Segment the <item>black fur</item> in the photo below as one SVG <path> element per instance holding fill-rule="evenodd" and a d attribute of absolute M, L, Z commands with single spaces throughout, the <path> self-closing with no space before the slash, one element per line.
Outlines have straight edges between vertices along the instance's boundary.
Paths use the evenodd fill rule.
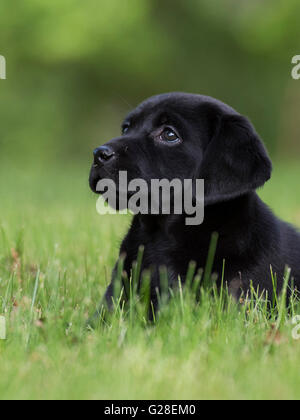
<path fill-rule="evenodd" d="M 198 226 L 185 226 L 185 216 L 146 216 L 136 215 L 121 247 L 120 254 L 126 255 L 125 270 L 129 276 L 140 245 L 145 246 L 142 270 L 151 269 L 151 286 L 152 300 L 156 303 L 156 289 L 159 285 L 159 267 L 167 266 L 170 285 L 177 283 L 179 274 L 184 280 L 190 261 L 196 261 L 198 269 L 205 267 L 212 232 L 219 232 L 219 239 L 213 271 L 221 277 L 223 260 L 226 259 L 225 280 L 229 285 L 237 285 L 246 293 L 251 283 L 272 295 L 273 289 L 270 271 L 270 265 L 278 280 L 278 290 L 282 287 L 285 269 L 287 265 L 291 268 L 294 285 L 300 289 L 300 236 L 293 227 L 276 218 L 255 191 L 271 178 L 272 165 L 265 148 L 250 122 L 230 107 L 212 98 L 196 95 L 174 93 L 153 97 L 141 104 L 125 121 L 126 134 L 107 143 L 115 153 L 114 158 L 91 169 L 90 184 L 93 192 L 99 179 L 108 177 L 115 180 L 117 171 L 126 170 L 130 179 L 142 178 L 149 182 L 153 178 L 205 179 L 205 219 L 203 224 Z M 182 140 L 179 144 L 173 145 L 159 141 L 157 137 L 161 126 L 173 126 Z M 115 273 L 106 294 L 106 301 L 110 306 Z"/>

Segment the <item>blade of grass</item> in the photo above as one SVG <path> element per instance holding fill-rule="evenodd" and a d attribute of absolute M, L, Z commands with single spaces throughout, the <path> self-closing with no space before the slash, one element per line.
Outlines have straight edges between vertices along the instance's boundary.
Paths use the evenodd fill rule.
<path fill-rule="evenodd" d="M 207 261 L 205 269 L 203 282 L 202 286 L 204 290 L 210 290 L 212 286 L 211 281 L 211 276 L 216 252 L 219 235 L 218 233 L 214 232 L 212 235 L 210 243 Z"/>
<path fill-rule="evenodd" d="M 31 317 L 33 314 L 34 306 L 35 304 L 38 290 L 40 274 L 40 270 L 38 270 L 36 276 L 35 282 L 33 295 L 32 299 L 31 310 Z"/>
<path fill-rule="evenodd" d="M 15 272 L 13 272 L 10 277 L 6 288 L 5 298 L 4 298 L 2 306 L 2 313 L 6 313 L 5 312 L 7 309 L 7 307 L 9 296 L 15 275 Z"/>
<path fill-rule="evenodd" d="M 287 310 L 287 294 L 288 286 L 291 274 L 291 270 L 289 267 L 285 267 L 285 272 L 283 286 L 279 303 L 279 309 L 278 318 L 276 326 L 277 331 L 279 330 L 282 325 L 283 319 L 285 314 Z"/>

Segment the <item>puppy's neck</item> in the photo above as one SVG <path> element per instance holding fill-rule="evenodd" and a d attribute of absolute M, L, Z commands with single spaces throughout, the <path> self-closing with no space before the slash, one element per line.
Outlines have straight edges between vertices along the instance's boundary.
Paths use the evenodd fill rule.
<path fill-rule="evenodd" d="M 140 215 L 136 216 L 138 219 L 140 224 L 144 229 L 150 233 L 154 233 L 157 231 L 164 231 L 170 220 L 170 218 L 174 217 L 176 216 L 170 215 L 153 215 L 149 214 L 151 215 Z"/>
<path fill-rule="evenodd" d="M 155 233 L 156 231 L 163 232 L 167 235 L 176 235 L 179 231 L 187 233 L 191 233 L 207 231 L 216 231 L 220 233 L 225 230 L 228 230 L 233 223 L 236 231 L 240 225 L 243 228 L 253 220 L 259 207 L 263 204 L 258 196 L 254 191 L 226 202 L 218 203 L 206 206 L 205 209 L 204 222 L 200 225 L 191 226 L 186 224 L 186 220 L 189 216 L 185 214 L 181 215 L 139 215 L 137 216 L 142 227 L 150 233 Z"/>
<path fill-rule="evenodd" d="M 257 209 L 262 203 L 256 192 L 251 192 L 246 194 L 228 201 L 213 204 L 205 207 L 205 214 L 204 221 L 203 225 L 212 225 L 220 223 L 224 225 L 233 221 L 236 223 L 236 227 L 240 223 L 244 224 L 249 222 L 254 216 Z"/>

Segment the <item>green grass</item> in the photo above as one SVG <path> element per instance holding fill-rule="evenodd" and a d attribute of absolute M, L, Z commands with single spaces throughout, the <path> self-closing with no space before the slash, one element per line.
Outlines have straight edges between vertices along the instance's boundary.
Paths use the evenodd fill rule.
<path fill-rule="evenodd" d="M 88 167 L 63 167 L 50 171 L 42 167 L 22 168 L 17 169 L 2 165 L 0 171 L 1 210 L 0 233 L 0 315 L 5 315 L 7 322 L 7 341 L 0 341 L 0 399 L 179 399 L 246 398 L 291 399 L 300 397 L 300 377 L 298 369 L 300 358 L 300 342 L 293 340 L 291 333 L 293 326 L 283 307 L 279 323 L 275 313 L 269 320 L 262 302 L 239 306 L 230 301 L 226 304 L 218 297 L 202 296 L 201 305 L 194 304 L 188 291 L 181 290 L 163 310 L 155 325 L 147 325 L 142 305 L 133 304 L 127 313 L 118 311 L 105 326 L 95 332 L 85 332 L 84 324 L 97 305 L 104 291 L 118 253 L 118 246 L 130 222 L 129 216 L 98 216 L 95 207 L 96 199 L 89 191 L 86 182 Z M 261 194 L 279 216 L 300 225 L 299 164 L 277 164 L 273 180 Z"/>

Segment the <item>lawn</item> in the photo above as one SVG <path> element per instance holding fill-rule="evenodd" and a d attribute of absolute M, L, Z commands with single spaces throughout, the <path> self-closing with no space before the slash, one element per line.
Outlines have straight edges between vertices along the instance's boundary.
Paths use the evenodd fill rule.
<path fill-rule="evenodd" d="M 84 327 L 86 320 L 96 307 L 105 288 L 118 253 L 118 246 L 130 222 L 130 216 L 99 216 L 96 211 L 96 199 L 87 187 L 88 166 L 64 166 L 51 169 L 36 165 L 25 169 L 11 162 L 10 166 L 2 164 L 0 170 L 1 209 L 0 232 L 0 314 L 7 318 L 7 340 L 0 340 L 0 399 L 7 399 L 242 399 L 289 399 L 300 398 L 300 341 L 293 340 L 291 318 L 284 313 L 279 331 L 275 331 L 276 318 L 268 319 L 261 305 L 239 306 L 231 302 L 222 310 L 219 298 L 205 298 L 196 308 L 187 292 L 175 297 L 168 307 L 164 308 L 155 325 L 146 325 L 140 312 L 136 315 L 117 314 L 102 328 L 94 332 L 87 332 Z M 300 169 L 297 163 L 275 164 L 274 178 L 260 194 L 278 215 L 300 226 Z"/>

